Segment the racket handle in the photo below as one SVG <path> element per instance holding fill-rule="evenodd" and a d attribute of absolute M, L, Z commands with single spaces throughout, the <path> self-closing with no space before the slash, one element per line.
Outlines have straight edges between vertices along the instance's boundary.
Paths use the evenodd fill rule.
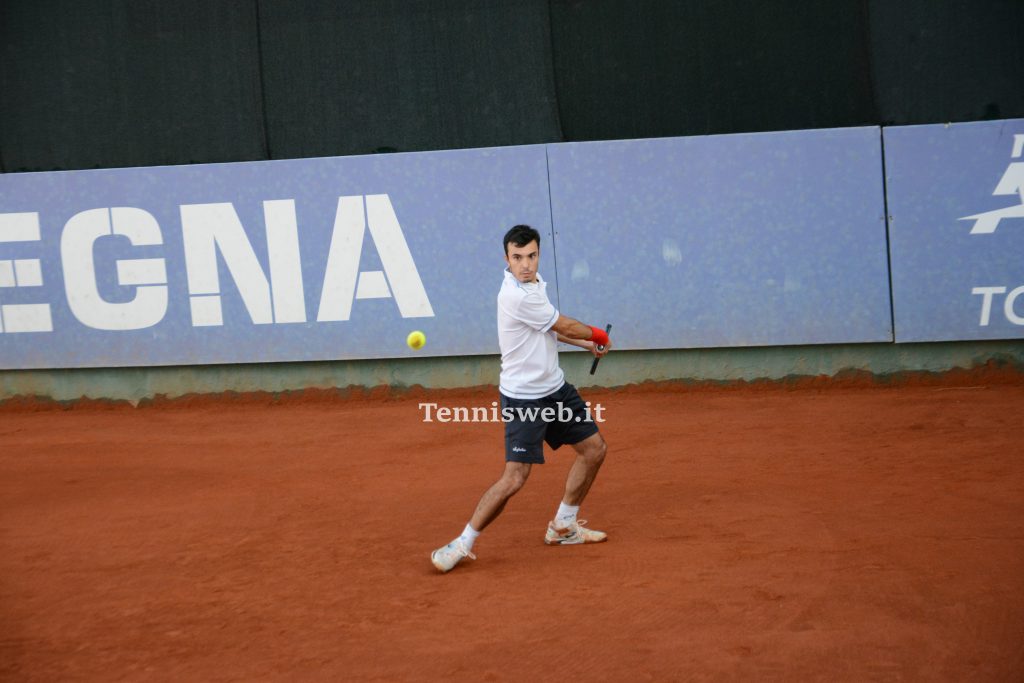
<path fill-rule="evenodd" d="M 595 357 L 592 363 L 589 375 L 594 375 L 596 371 L 598 364 L 601 360 L 600 357 Z M 607 334 L 612 328 L 612 324 L 607 324 L 605 330 Z M 600 350 L 604 350 L 604 347 L 599 345 L 597 348 Z"/>

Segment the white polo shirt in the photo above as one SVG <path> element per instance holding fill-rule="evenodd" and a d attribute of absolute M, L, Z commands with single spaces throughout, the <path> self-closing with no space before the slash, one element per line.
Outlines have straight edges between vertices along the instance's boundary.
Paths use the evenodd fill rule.
<path fill-rule="evenodd" d="M 564 374 L 558 363 L 557 335 L 551 328 L 559 317 L 559 313 L 550 302 L 546 293 L 546 284 L 538 274 L 536 283 L 521 283 L 506 267 L 501 289 L 497 298 L 497 329 L 502 358 L 500 378 L 500 392 L 506 396 L 519 399 L 532 399 L 544 397 L 558 390 L 564 384 Z"/>

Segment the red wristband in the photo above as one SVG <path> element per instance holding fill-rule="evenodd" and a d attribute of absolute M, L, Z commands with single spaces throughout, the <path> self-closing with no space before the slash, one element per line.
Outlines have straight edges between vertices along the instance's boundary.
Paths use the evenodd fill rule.
<path fill-rule="evenodd" d="M 591 341 L 600 346 L 607 346 L 609 342 L 609 335 L 603 330 L 591 326 L 592 334 Z"/>

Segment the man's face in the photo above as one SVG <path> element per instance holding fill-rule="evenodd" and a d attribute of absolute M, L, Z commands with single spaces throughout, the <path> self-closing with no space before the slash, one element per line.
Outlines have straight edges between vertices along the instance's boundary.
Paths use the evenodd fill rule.
<path fill-rule="evenodd" d="M 536 282 L 537 268 L 539 257 L 539 246 L 536 240 L 533 240 L 520 248 L 510 242 L 507 247 L 506 259 L 511 273 L 522 283 Z"/>

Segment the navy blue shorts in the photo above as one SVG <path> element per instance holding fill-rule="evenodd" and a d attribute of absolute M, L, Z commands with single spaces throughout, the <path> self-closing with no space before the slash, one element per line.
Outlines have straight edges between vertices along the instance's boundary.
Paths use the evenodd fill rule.
<path fill-rule="evenodd" d="M 505 435 L 506 461 L 535 464 L 544 464 L 543 445 L 545 441 L 554 451 L 565 444 L 577 444 L 599 431 L 586 405 L 574 386 L 566 382 L 554 393 L 539 399 L 516 399 L 501 395 L 502 416 L 505 421 Z"/>

